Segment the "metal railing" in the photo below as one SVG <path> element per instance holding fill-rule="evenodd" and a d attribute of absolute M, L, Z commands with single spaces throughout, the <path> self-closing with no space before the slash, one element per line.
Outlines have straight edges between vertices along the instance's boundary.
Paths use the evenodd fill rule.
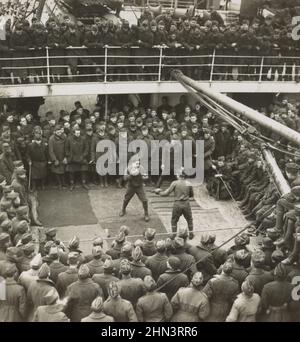
<path fill-rule="evenodd" d="M 15 84 L 52 84 L 64 82 L 100 82 L 133 81 L 151 81 L 162 82 L 171 80 L 170 73 L 173 68 L 181 69 L 187 75 L 196 80 L 213 82 L 220 81 L 225 82 L 248 81 L 258 82 L 277 81 L 297 81 L 300 76 L 300 57 L 286 56 L 280 56 L 224 55 L 217 51 L 209 51 L 200 49 L 187 50 L 183 48 L 176 48 L 156 47 L 147 49 L 138 47 L 124 48 L 107 46 L 100 49 L 93 49 L 82 47 L 59 49 L 46 48 L 42 49 L 31 49 L 24 51 L 14 51 L 0 52 L 0 84 L 10 85 Z"/>

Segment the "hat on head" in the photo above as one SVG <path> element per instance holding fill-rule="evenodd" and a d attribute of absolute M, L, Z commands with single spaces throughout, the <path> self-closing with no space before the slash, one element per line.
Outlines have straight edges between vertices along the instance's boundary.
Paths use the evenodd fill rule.
<path fill-rule="evenodd" d="M 128 259 L 122 259 L 120 263 L 120 270 L 121 274 L 128 274 L 130 273 L 132 268 L 131 269 L 131 265 Z"/>
<path fill-rule="evenodd" d="M 277 249 L 272 253 L 271 258 L 274 263 L 278 263 L 284 260 L 285 259 L 285 255 L 284 254 L 281 250 Z"/>
<path fill-rule="evenodd" d="M 132 254 L 132 259 L 135 261 L 140 261 L 142 259 L 143 253 L 141 247 L 137 246 L 133 249 Z"/>
<path fill-rule="evenodd" d="M 272 239 L 268 237 L 264 237 L 262 240 L 262 246 L 267 248 L 271 248 L 274 247 L 273 241 Z"/>
<path fill-rule="evenodd" d="M 146 228 L 145 232 L 144 230 L 144 235 L 147 240 L 151 240 L 155 237 L 156 231 L 154 228 Z"/>
<path fill-rule="evenodd" d="M 119 233 L 122 232 L 126 235 L 124 236 L 128 236 L 129 235 L 129 231 L 130 231 L 129 227 L 125 225 L 122 225 L 119 230 Z"/>
<path fill-rule="evenodd" d="M 8 232 L 11 228 L 12 224 L 10 220 L 9 219 L 5 219 L 1 224 L 0 227 L 4 232 Z"/>
<path fill-rule="evenodd" d="M 3 224 L 1 223 L 8 219 L 7 213 L 5 212 L 0 212 L 0 224 Z"/>
<path fill-rule="evenodd" d="M 205 233 L 201 235 L 200 242 L 205 245 L 206 244 L 210 243 L 209 242 L 209 234 Z"/>
<path fill-rule="evenodd" d="M 152 276 L 148 275 L 147 274 L 144 278 L 144 282 L 145 288 L 149 291 L 153 291 L 156 287 L 157 285 L 155 281 Z"/>
<path fill-rule="evenodd" d="M 165 251 L 166 248 L 166 244 L 165 240 L 158 240 L 155 245 L 157 251 L 161 252 Z"/>
<path fill-rule="evenodd" d="M 116 238 L 115 241 L 120 244 L 121 242 L 122 244 L 125 240 L 125 233 L 123 232 L 119 232 L 119 233 Z"/>
<path fill-rule="evenodd" d="M 16 227 L 17 231 L 17 232 L 22 234 L 28 231 L 29 229 L 29 225 L 27 221 L 25 220 L 21 220 L 17 225 Z"/>
<path fill-rule="evenodd" d="M 18 271 L 18 270 L 15 264 L 14 264 L 9 263 L 4 266 L 4 270 L 3 274 L 5 278 L 9 277 L 13 277 Z"/>
<path fill-rule="evenodd" d="M 101 312 L 103 308 L 103 300 L 101 296 L 97 296 L 99 297 L 96 297 L 93 301 L 91 305 L 91 310 L 95 312 Z"/>
<path fill-rule="evenodd" d="M 24 246 L 25 245 L 32 241 L 33 239 L 33 238 L 32 234 L 28 232 L 28 233 L 23 234 L 22 239 L 21 237 L 21 242 Z"/>
<path fill-rule="evenodd" d="M 0 246 L 1 246 L 10 241 L 10 235 L 6 233 L 0 233 Z"/>
<path fill-rule="evenodd" d="M 249 244 L 250 240 L 249 236 L 247 234 L 243 233 L 239 235 L 235 238 L 235 240 L 234 241 L 236 246 L 244 246 L 248 244 Z"/>
<path fill-rule="evenodd" d="M 191 282 L 195 287 L 201 286 L 203 283 L 203 274 L 200 272 L 196 272 L 193 276 Z"/>
<path fill-rule="evenodd" d="M 224 263 L 222 267 L 222 271 L 226 274 L 228 275 L 232 273 L 233 269 L 233 267 L 232 263 L 227 261 L 227 262 Z"/>
<path fill-rule="evenodd" d="M 59 251 L 56 245 L 53 245 L 50 249 L 48 255 L 53 258 L 57 258 L 59 255 Z"/>
<path fill-rule="evenodd" d="M 73 264 L 77 262 L 78 260 L 79 254 L 80 253 L 76 252 L 72 251 L 74 252 L 69 252 L 68 255 L 68 261 L 69 265 L 71 263 Z"/>
<path fill-rule="evenodd" d="M 188 228 L 185 226 L 180 226 L 177 231 L 177 236 L 184 239 L 185 238 L 187 238 L 189 234 Z"/>
<path fill-rule="evenodd" d="M 21 246 L 22 252 L 23 250 L 24 255 L 28 256 L 32 254 L 33 252 L 34 254 L 35 248 L 35 244 L 29 241 L 29 242 Z"/>
<path fill-rule="evenodd" d="M 83 265 L 80 265 L 78 272 L 78 276 L 80 279 L 84 279 L 89 277 L 90 276 L 90 272 L 89 267 L 85 264 L 81 264 Z"/>
<path fill-rule="evenodd" d="M 173 270 L 177 270 L 180 269 L 180 265 L 181 265 L 180 259 L 174 256 L 172 256 L 168 258 L 168 262 L 170 266 Z"/>
<path fill-rule="evenodd" d="M 129 253 L 131 252 L 133 247 L 131 243 L 129 242 L 125 242 L 122 247 L 121 249 L 121 253 L 124 254 Z"/>
<path fill-rule="evenodd" d="M 258 266 L 258 267 L 263 265 L 265 260 L 265 253 L 261 250 L 257 250 L 252 253 L 251 260 L 254 266 Z"/>
<path fill-rule="evenodd" d="M 102 246 L 103 245 L 103 241 L 102 237 L 96 237 L 93 241 L 93 246 Z"/>
<path fill-rule="evenodd" d="M 59 295 L 56 289 L 54 288 L 53 288 L 44 296 L 44 300 L 46 305 L 50 305 L 56 303 L 56 302 L 59 298 Z"/>
<path fill-rule="evenodd" d="M 242 292 L 249 296 L 251 296 L 252 295 L 254 291 L 254 287 L 251 281 L 247 279 L 248 280 L 246 280 L 242 283 L 241 288 Z"/>
<path fill-rule="evenodd" d="M 77 249 L 79 248 L 79 244 L 80 242 L 79 237 L 75 236 L 69 241 L 69 248 L 72 249 Z"/>
<path fill-rule="evenodd" d="M 40 279 L 44 279 L 48 278 L 48 277 L 50 274 L 50 269 L 48 265 L 46 264 L 48 263 L 43 263 L 39 269 L 38 274 L 38 278 Z"/>
<path fill-rule="evenodd" d="M 134 247 L 137 247 L 138 246 L 142 248 L 144 244 L 144 243 L 141 239 L 137 239 L 134 243 Z"/>
<path fill-rule="evenodd" d="M 35 256 L 34 257 L 30 262 L 30 265 L 32 269 L 36 269 L 36 270 L 40 268 L 42 264 L 42 258 L 40 253 Z"/>
<path fill-rule="evenodd" d="M 234 259 L 237 261 L 242 261 L 246 260 L 249 256 L 249 254 L 246 250 L 242 249 L 237 251 L 234 254 Z"/>
<path fill-rule="evenodd" d="M 55 228 L 49 228 L 45 231 L 45 235 L 51 237 L 55 237 L 56 233 L 57 233 L 57 229 Z"/>
<path fill-rule="evenodd" d="M 184 239 L 180 237 L 176 236 L 174 239 L 174 247 L 177 248 L 183 248 L 184 246 Z"/>
<path fill-rule="evenodd" d="M 295 186 L 291 189 L 291 193 L 295 196 L 300 197 L 300 186 Z"/>

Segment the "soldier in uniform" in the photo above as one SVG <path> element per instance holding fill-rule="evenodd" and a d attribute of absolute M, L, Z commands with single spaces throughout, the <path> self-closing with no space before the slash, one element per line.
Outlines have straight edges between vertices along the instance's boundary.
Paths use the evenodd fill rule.
<path fill-rule="evenodd" d="M 193 239 L 193 222 L 192 213 L 189 200 L 191 197 L 192 199 L 194 195 L 192 185 L 185 179 L 186 177 L 184 170 L 179 172 L 177 180 L 172 182 L 169 188 L 162 192 L 161 189 L 157 189 L 155 192 L 161 196 L 169 196 L 173 191 L 175 195 L 175 199 L 173 207 L 171 222 L 172 230 L 173 234 L 176 234 L 177 230 L 177 225 L 179 218 L 183 215 L 187 222 L 190 234 L 190 238 Z"/>
<path fill-rule="evenodd" d="M 143 186 L 144 180 L 148 178 L 143 168 L 140 164 L 140 161 L 138 160 L 129 165 L 125 172 L 124 179 L 128 181 L 126 194 L 125 195 L 121 211 L 119 215 L 123 217 L 126 213 L 126 208 L 132 198 L 136 193 L 143 205 L 144 211 L 144 218 L 147 223 L 149 221 L 148 206 L 148 202 L 144 190 L 144 184 Z"/>
<path fill-rule="evenodd" d="M 168 257 L 166 254 L 166 244 L 164 240 L 160 240 L 155 243 L 156 251 L 157 252 L 153 255 L 148 257 L 145 264 L 151 271 L 154 279 L 156 282 L 161 274 L 163 274 L 167 269 L 167 263 Z"/>

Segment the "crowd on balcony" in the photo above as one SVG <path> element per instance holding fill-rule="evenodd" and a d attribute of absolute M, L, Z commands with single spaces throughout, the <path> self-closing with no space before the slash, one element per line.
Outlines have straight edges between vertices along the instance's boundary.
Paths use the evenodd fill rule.
<path fill-rule="evenodd" d="M 27 20 L 16 20 L 13 25 L 8 21 L 6 26 L 5 39 L 0 41 L 0 70 L 2 83 L 26 83 L 50 81 L 46 78 L 48 71 L 53 82 L 73 80 L 103 80 L 104 73 L 110 75 L 107 80 L 134 80 L 138 76 L 146 80 L 157 79 L 159 59 L 159 51 L 151 48 L 164 46 L 162 78 L 169 79 L 169 70 L 175 66 L 182 67 L 184 72 L 197 79 L 209 79 L 211 61 L 209 57 L 215 49 L 217 55 L 248 56 L 250 58 L 218 58 L 218 65 L 215 70 L 221 80 L 231 78 L 233 73 L 240 75 L 240 79 L 246 79 L 260 72 L 260 56 L 291 57 L 298 55 L 298 42 L 292 36 L 291 16 L 287 21 L 286 16 L 279 15 L 241 19 L 239 23 L 225 25 L 223 19 L 216 11 L 200 16 L 176 18 L 171 10 L 156 16 L 150 10 L 144 10 L 137 25 L 131 25 L 124 19 L 117 25 L 111 20 L 95 17 L 93 25 L 86 25 L 79 21 L 75 23 L 66 15 L 61 23 L 52 17 L 44 25 L 33 18 L 31 23 Z M 274 79 L 276 71 L 279 78 L 297 79 L 299 59 L 295 58 L 272 58 L 264 60 L 266 65 L 263 71 L 265 79 Z M 108 67 L 105 71 L 103 46 L 121 46 L 121 50 L 109 50 Z M 50 47 L 50 70 L 47 70 L 45 46 Z M 132 46 L 138 46 L 140 49 L 128 49 Z M 74 47 L 86 47 L 86 49 L 74 49 Z M 83 75 L 93 75 L 90 79 Z M 258 55 L 258 59 L 250 57 Z"/>
<path fill-rule="evenodd" d="M 292 145 L 273 135 L 267 134 L 281 149 L 276 156 L 291 185 L 291 193 L 281 198 L 268 173 L 255 137 L 243 135 L 197 103 L 191 106 L 184 94 L 173 108 L 165 96 L 157 108 L 134 107 L 129 103 L 120 108 L 111 105 L 106 117 L 100 103 L 90 112 L 77 101 L 70 113 L 63 110 L 58 114 L 47 111 L 44 121 L 40 122 L 29 113 L 21 115 L 11 111 L 1 115 L 1 141 L 0 172 L 1 180 L 0 221 L 0 276 L 5 278 L 7 298 L 0 301 L 0 317 L 2 321 L 103 321 L 174 321 L 299 321 L 300 303 L 291 298 L 293 278 L 299 274 L 299 219 L 300 215 L 299 156 Z M 45 237 L 37 243 L 33 239 L 30 223 L 37 224 L 28 218 L 27 181 L 26 175 L 30 175 L 30 190 L 45 188 L 55 182 L 61 190 L 67 186 L 73 191 L 77 176 L 86 190 L 91 182 L 104 187 L 115 185 L 123 187 L 122 176 L 100 176 L 96 173 L 95 162 L 99 155 L 95 147 L 98 141 L 109 139 L 117 142 L 121 133 L 130 139 L 143 139 L 148 145 L 153 139 L 169 141 L 173 147 L 183 140 L 204 139 L 205 176 L 209 193 L 217 199 L 226 200 L 232 196 L 239 200 L 244 213 L 253 221 L 248 230 L 235 238 L 233 247 L 218 249 L 215 244 L 216 235 L 204 233 L 196 245 L 189 244 L 190 233 L 187 228 L 178 230 L 171 238 L 159 239 L 154 228 L 145 230 L 143 239 L 129 242 L 130 228 L 123 226 L 113 242 L 107 247 L 101 238 L 96 238 L 91 247 L 91 254 L 82 254 L 79 237 L 74 236 L 66 246 L 58 239 L 54 228 L 45 230 Z M 299 108 L 284 99 L 266 108 L 259 109 L 267 115 L 298 130 Z M 249 247 L 249 235 L 263 234 L 262 246 L 251 253 Z M 150 177 L 149 183 L 161 187 L 165 177 Z"/>

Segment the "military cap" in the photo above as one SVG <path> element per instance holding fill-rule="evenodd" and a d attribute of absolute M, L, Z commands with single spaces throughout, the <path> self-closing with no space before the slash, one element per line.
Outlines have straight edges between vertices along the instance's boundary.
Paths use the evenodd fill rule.
<path fill-rule="evenodd" d="M 47 230 L 46 228 L 45 235 L 51 237 L 55 237 L 56 233 L 57 233 L 57 229 L 55 228 L 48 228 Z"/>
<path fill-rule="evenodd" d="M 232 273 L 233 269 L 233 266 L 231 262 L 228 261 L 224 263 L 222 267 L 222 271 L 226 274 L 228 275 Z"/>
<path fill-rule="evenodd" d="M 80 241 L 79 238 L 80 237 L 74 236 L 73 237 L 69 242 L 69 248 L 72 249 L 78 249 Z"/>
<path fill-rule="evenodd" d="M 155 236 L 156 234 L 156 230 L 153 228 L 146 228 L 144 232 L 144 235 L 147 240 L 152 240 Z"/>
<path fill-rule="evenodd" d="M 42 258 L 40 253 L 35 256 L 34 257 L 30 262 L 30 265 L 32 269 L 39 269 L 42 264 Z"/>
<path fill-rule="evenodd" d="M 161 121 L 159 121 L 158 124 L 158 128 L 160 128 L 164 127 L 164 123 Z"/>
<path fill-rule="evenodd" d="M 5 149 L 10 147 L 10 144 L 6 142 L 5 141 L 2 145 L 2 149 L 3 147 Z"/>
<path fill-rule="evenodd" d="M 247 279 L 248 280 L 246 280 L 242 283 L 241 288 L 242 292 L 249 296 L 252 294 L 253 294 L 254 290 L 255 290 L 253 285 L 251 281 Z"/>
<path fill-rule="evenodd" d="M 10 235 L 6 233 L 0 233 L 0 245 L 4 245 L 6 243 L 10 241 Z"/>
<path fill-rule="evenodd" d="M 234 241 L 236 246 L 244 246 L 250 243 L 250 239 L 248 235 L 244 233 L 243 233 L 239 235 L 235 238 L 235 240 Z"/>
<path fill-rule="evenodd" d="M 172 257 L 169 257 L 167 261 L 168 261 L 169 266 L 174 270 L 176 270 L 180 269 L 180 265 L 181 265 L 180 259 L 174 256 L 170 256 Z"/>
<path fill-rule="evenodd" d="M 101 312 L 103 308 L 103 300 L 101 296 L 97 296 L 99 297 L 96 297 L 93 301 L 91 305 L 91 310 L 95 312 Z"/>
<path fill-rule="evenodd" d="M 205 233 L 201 235 L 200 242 L 205 245 L 205 244 L 209 243 L 209 234 Z"/>
<path fill-rule="evenodd" d="M 144 243 L 141 239 L 137 239 L 134 243 L 134 247 L 138 247 L 137 246 L 141 247 L 145 244 Z"/>
<path fill-rule="evenodd" d="M 251 258 L 252 263 L 253 261 L 254 266 L 259 266 L 263 265 L 263 264 L 265 261 L 265 254 L 264 252 L 260 250 L 257 250 L 253 252 Z"/>
<path fill-rule="evenodd" d="M 125 237 L 126 237 L 124 232 L 119 232 L 119 233 L 116 238 L 115 241 L 118 243 L 123 243 L 125 241 Z"/>
<path fill-rule="evenodd" d="M 29 230 L 29 225 L 27 221 L 26 220 L 22 220 L 16 225 L 16 229 L 18 233 L 24 233 Z"/>
<path fill-rule="evenodd" d="M 5 212 L 0 212 L 0 224 L 3 224 L 1 223 L 8 219 L 7 213 Z"/>
<path fill-rule="evenodd" d="M 93 242 L 93 246 L 102 246 L 103 245 L 103 241 L 102 237 L 98 237 L 94 238 Z"/>
<path fill-rule="evenodd" d="M 50 274 L 50 269 L 48 265 L 46 264 L 48 263 L 43 263 L 39 269 L 38 273 L 38 277 L 39 279 L 43 279 L 48 278 L 48 277 Z"/>
<path fill-rule="evenodd" d="M 187 238 L 189 234 L 188 229 L 186 226 L 180 226 L 177 231 L 177 236 L 181 238 Z"/>
<path fill-rule="evenodd" d="M 79 268 L 78 273 L 78 277 L 81 279 L 88 278 L 90 276 L 90 272 L 89 268 L 86 264 L 82 264 Z"/>
<path fill-rule="evenodd" d="M 121 249 L 121 253 L 127 253 L 131 252 L 133 247 L 131 243 L 127 241 L 128 242 L 125 242 Z"/>
<path fill-rule="evenodd" d="M 18 272 L 17 268 L 15 264 L 14 264 L 9 263 L 5 265 L 4 268 L 3 274 L 5 278 L 12 277 Z"/>
<path fill-rule="evenodd" d="M 176 236 L 174 239 L 174 247 L 177 248 L 183 248 L 184 246 L 184 239 L 180 237 Z"/>
<path fill-rule="evenodd" d="M 75 23 L 71 22 L 68 24 L 69 28 L 74 29 L 76 29 L 76 27 Z"/>
<path fill-rule="evenodd" d="M 5 219 L 1 224 L 0 226 L 4 232 L 5 231 L 6 231 L 10 229 L 12 225 L 11 221 L 9 219 Z"/>
<path fill-rule="evenodd" d="M 92 249 L 92 255 L 98 257 L 96 256 L 101 256 L 103 252 L 103 251 L 101 247 L 102 246 L 94 246 Z"/>
<path fill-rule="evenodd" d="M 120 263 L 120 271 L 122 274 L 126 274 L 130 273 L 132 268 L 130 263 L 128 259 L 122 259 Z"/>
<path fill-rule="evenodd" d="M 163 240 L 158 240 L 155 245 L 157 251 L 164 251 L 166 248 L 166 242 Z"/>
<path fill-rule="evenodd" d="M 28 214 L 28 206 L 21 206 L 17 208 L 16 211 L 17 214 L 22 215 Z"/>
<path fill-rule="evenodd" d="M 59 298 L 59 295 L 56 289 L 55 288 L 51 288 L 49 292 L 44 296 L 44 300 L 46 305 L 50 305 L 56 303 L 56 302 Z"/>
<path fill-rule="evenodd" d="M 295 196 L 300 197 L 300 186 L 295 186 L 291 189 L 291 193 Z"/>
<path fill-rule="evenodd" d="M 28 244 L 29 242 L 33 240 L 33 238 L 32 234 L 28 232 L 28 233 L 23 234 L 21 239 L 21 243 L 24 245 Z"/>
<path fill-rule="evenodd" d="M 129 235 L 129 231 L 130 231 L 129 227 L 125 225 L 122 225 L 119 230 L 119 232 L 124 232 L 125 236 L 128 236 Z"/>
<path fill-rule="evenodd" d="M 142 250 L 140 246 L 136 246 L 132 251 L 132 258 L 134 261 L 138 261 L 142 259 L 143 254 Z"/>
<path fill-rule="evenodd" d="M 284 254 L 280 249 L 276 249 L 271 255 L 271 258 L 273 262 L 277 263 L 283 261 L 285 259 L 285 255 Z"/>
<path fill-rule="evenodd" d="M 35 249 L 35 244 L 31 242 L 29 242 L 21 246 L 21 248 L 24 254 L 25 255 L 29 256 L 30 255 L 33 253 L 34 253 Z"/>
<path fill-rule="evenodd" d="M 12 260 L 17 261 L 19 257 L 21 257 L 23 253 L 22 252 L 18 247 L 9 247 L 8 249 L 7 247 L 6 254 L 7 258 L 11 259 Z"/>
<path fill-rule="evenodd" d="M 237 251 L 234 254 L 234 259 L 237 261 L 242 261 L 248 258 L 249 257 L 249 253 L 246 250 L 242 249 Z"/>
<path fill-rule="evenodd" d="M 68 261 L 69 263 L 73 263 L 77 262 L 79 257 L 79 253 L 77 252 L 72 251 L 74 252 L 69 252 L 68 255 Z"/>
<path fill-rule="evenodd" d="M 156 287 L 157 285 L 155 281 L 152 276 L 148 275 L 147 274 L 144 278 L 144 283 L 146 290 L 151 291 L 153 291 Z"/>

